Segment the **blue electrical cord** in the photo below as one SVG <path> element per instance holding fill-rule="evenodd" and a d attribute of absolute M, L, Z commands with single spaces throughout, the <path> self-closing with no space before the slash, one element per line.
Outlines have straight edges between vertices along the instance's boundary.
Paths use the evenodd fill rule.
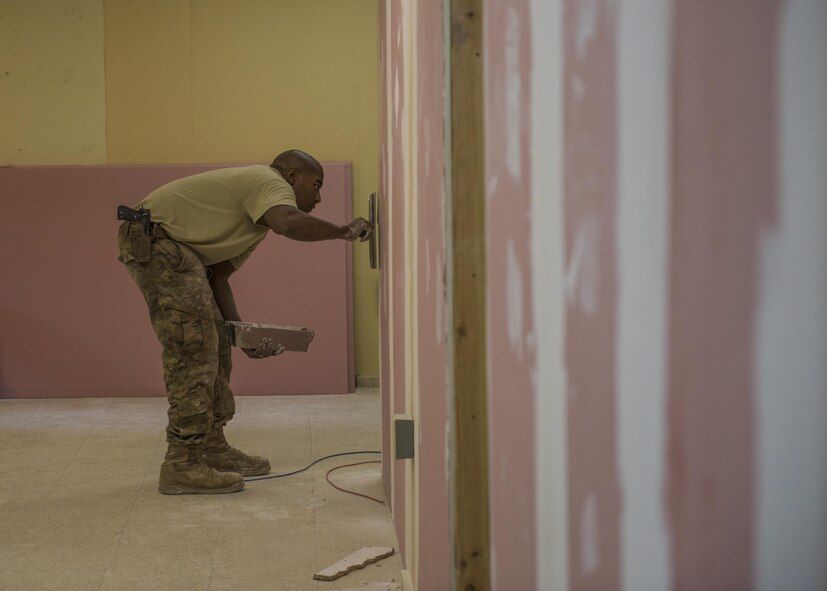
<path fill-rule="evenodd" d="M 266 475 L 262 476 L 245 478 L 244 481 L 249 482 L 287 477 L 304 472 L 316 464 L 327 459 L 343 456 L 362 454 L 380 454 L 382 451 L 355 451 L 351 452 L 346 452 L 329 455 L 316 460 L 304 468 L 291 472 L 282 474 Z"/>

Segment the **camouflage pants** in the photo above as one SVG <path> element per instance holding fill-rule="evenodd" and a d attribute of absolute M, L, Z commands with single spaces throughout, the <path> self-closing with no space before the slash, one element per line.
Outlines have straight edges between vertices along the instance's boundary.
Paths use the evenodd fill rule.
<path fill-rule="evenodd" d="M 131 236 L 144 231 L 141 224 L 124 224 L 119 235 L 119 257 L 144 296 L 154 331 L 163 348 L 162 358 L 165 384 L 169 402 L 167 440 L 176 444 L 198 444 L 204 441 L 207 433 L 226 424 L 235 413 L 235 403 L 229 382 L 232 364 L 229 334 L 217 306 L 203 265 L 191 248 L 166 237 L 153 239 L 150 262 L 142 264 L 136 260 Z"/>

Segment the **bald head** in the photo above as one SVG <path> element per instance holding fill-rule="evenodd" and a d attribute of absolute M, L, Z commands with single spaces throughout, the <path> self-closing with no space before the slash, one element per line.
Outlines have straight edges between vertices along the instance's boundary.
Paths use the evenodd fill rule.
<path fill-rule="evenodd" d="M 321 200 L 321 190 L 324 180 L 324 170 L 320 163 L 310 155 L 300 150 L 289 150 L 277 156 L 271 165 L 293 188 L 295 194 L 298 209 L 309 214 Z"/>
<path fill-rule="evenodd" d="M 300 172 L 314 172 L 323 170 L 320 163 L 314 158 L 305 152 L 298 150 L 288 150 L 278 155 L 274 160 L 270 166 L 278 171 L 285 178 L 290 168 L 294 168 Z"/>

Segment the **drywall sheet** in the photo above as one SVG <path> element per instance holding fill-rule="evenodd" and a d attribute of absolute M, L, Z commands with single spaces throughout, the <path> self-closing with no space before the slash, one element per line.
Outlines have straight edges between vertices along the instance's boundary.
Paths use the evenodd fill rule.
<path fill-rule="evenodd" d="M 616 220 L 617 216 L 617 103 L 616 14 L 609 0 L 581 3 L 567 0 L 564 5 L 564 206 L 566 277 L 566 331 L 568 495 L 569 571 L 571 590 L 619 588 L 619 525 L 621 505 L 616 449 L 617 388 L 615 383 L 617 308 Z"/>
<path fill-rule="evenodd" d="M 379 292 L 379 340 L 380 392 L 382 412 L 382 460 L 383 480 L 386 497 L 390 499 L 392 492 L 392 463 L 390 429 L 392 410 L 390 379 L 391 364 L 390 357 L 390 337 L 389 332 L 391 308 L 389 282 L 387 278 L 389 242 L 388 233 L 390 219 L 388 214 L 389 174 L 388 152 L 389 148 L 389 108 L 388 91 L 390 78 L 389 74 L 388 37 L 387 31 L 389 12 L 387 1 L 378 3 L 379 58 L 378 73 L 380 98 L 379 103 L 379 139 L 380 149 L 379 192 L 377 196 L 376 227 L 377 263 L 380 271 Z"/>
<path fill-rule="evenodd" d="M 382 228 L 388 233 L 383 245 L 387 250 L 387 265 L 382 269 L 383 276 L 382 281 L 388 283 L 383 294 L 388 312 L 388 324 L 382 326 L 382 331 L 389 331 L 389 373 L 383 375 L 382 388 L 390 388 L 389 400 L 394 413 L 407 414 L 406 383 L 406 349 L 407 337 L 405 292 L 407 288 L 406 273 L 407 254 L 405 240 L 405 226 L 407 222 L 405 183 L 407 152 L 406 148 L 407 130 L 405 123 L 407 105 L 406 101 L 405 68 L 411 65 L 405 63 L 403 52 L 404 43 L 403 32 L 404 5 L 398 0 L 390 0 L 386 9 L 386 37 L 384 41 L 389 52 L 387 59 L 391 86 L 387 89 L 389 137 L 385 157 L 386 183 L 380 207 L 386 210 Z M 400 551 L 403 557 L 407 555 L 405 510 L 406 472 L 405 460 L 395 460 L 393 470 L 393 511 Z"/>
<path fill-rule="evenodd" d="M 529 3 L 525 0 L 510 0 L 500 3 L 489 3 L 484 19 L 486 30 L 485 114 L 486 136 L 486 249 L 488 389 L 491 573 L 493 588 L 537 589 L 535 552 L 526 550 L 534 546 L 536 537 L 535 490 L 535 415 L 536 335 L 532 296 L 531 237 L 531 168 L 537 155 L 530 153 L 531 116 L 529 83 L 532 65 Z M 541 160 L 538 166 L 548 166 Z"/>
<path fill-rule="evenodd" d="M 448 312 L 446 278 L 446 257 L 445 214 L 446 210 L 444 116 L 445 98 L 444 70 L 443 5 L 440 1 L 417 2 L 415 57 L 417 70 L 415 76 L 415 120 L 417 144 L 416 176 L 417 186 L 414 201 L 417 219 L 416 244 L 418 264 L 416 286 L 417 325 L 418 418 L 419 422 L 418 460 L 418 559 L 416 584 L 419 589 L 438 589 L 447 585 L 451 571 L 451 532 L 447 428 L 449 401 L 447 352 L 448 332 Z"/>
<path fill-rule="evenodd" d="M 756 451 L 753 354 L 762 232 L 776 222 L 776 35 L 780 4 L 771 2 L 758 6 L 746 0 L 709 5 L 683 0 L 675 2 L 673 70 L 674 105 L 673 124 L 669 366 L 667 504 L 673 540 L 671 555 L 676 590 L 704 588 L 752 588 L 754 584 Z"/>
<path fill-rule="evenodd" d="M 0 397 L 52 397 L 164 395 L 160 346 L 153 333 L 142 296 L 117 258 L 117 204 L 135 204 L 148 192 L 167 181 L 223 165 L 156 165 L 148 166 L 85 166 L 0 168 L 0 196 L 4 213 L 0 221 L 0 249 L 6 254 L 0 300 Z M 317 333 L 308 353 L 288 353 L 276 358 L 251 360 L 236 352 L 232 386 L 237 395 L 292 394 L 339 394 L 354 390 L 351 285 L 351 244 L 341 241 L 302 243 L 271 234 L 231 281 L 242 318 L 248 321 L 309 327 Z M 351 217 L 351 175 L 348 163 L 327 163 L 323 200 L 313 214 L 341 224 Z"/>

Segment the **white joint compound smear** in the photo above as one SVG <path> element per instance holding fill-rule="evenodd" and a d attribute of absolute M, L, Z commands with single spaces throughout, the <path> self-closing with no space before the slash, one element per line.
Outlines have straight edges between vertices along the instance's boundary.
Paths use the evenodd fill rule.
<path fill-rule="evenodd" d="M 627 0 L 619 3 L 617 40 L 618 104 L 618 210 L 616 240 L 618 273 L 616 362 L 617 406 L 617 459 L 623 503 L 620 519 L 620 587 L 628 591 L 671 588 L 670 543 L 664 501 L 665 460 L 667 435 L 666 427 L 668 279 L 670 200 L 670 51 L 671 3 L 660 0 Z"/>
<path fill-rule="evenodd" d="M 587 46 L 594 36 L 596 27 L 597 13 L 597 0 L 581 0 L 579 4 L 579 10 L 577 14 L 576 49 L 578 59 L 582 61 L 585 57 Z"/>
<path fill-rule="evenodd" d="M 581 576 L 585 577 L 596 571 L 600 565 L 599 536 L 598 502 L 595 494 L 591 492 L 584 499 L 580 514 L 581 563 Z"/>
<path fill-rule="evenodd" d="M 509 238 L 506 244 L 506 265 L 507 269 L 506 290 L 507 328 L 510 348 L 521 361 L 524 355 L 523 337 L 524 329 L 524 312 L 523 308 L 524 294 L 523 271 L 514 244 L 514 240 Z"/>
<path fill-rule="evenodd" d="M 593 317 L 597 313 L 600 283 L 599 254 L 600 228 L 598 220 L 592 217 L 584 219 L 578 226 L 567 271 L 566 282 L 566 291 L 569 301 L 577 303 L 579 308 L 589 317 Z"/>
<path fill-rule="evenodd" d="M 523 83 L 521 69 L 519 43 L 519 18 L 514 8 L 509 6 L 506 13 L 505 42 L 506 98 L 506 128 L 507 132 L 506 143 L 506 166 L 511 176 L 515 179 L 520 179 L 522 172 L 522 148 L 521 144 L 522 132 L 521 122 L 522 116 L 521 108 Z"/>
<path fill-rule="evenodd" d="M 530 83 L 531 100 L 530 151 L 532 156 L 531 177 L 531 260 L 524 263 L 531 265 L 532 314 L 536 335 L 537 365 L 535 369 L 537 414 L 535 422 L 537 487 L 535 497 L 537 516 L 536 562 L 538 591 L 562 591 L 569 588 L 569 552 L 568 541 L 569 519 L 576 520 L 568 512 L 567 429 L 567 391 L 564 360 L 565 324 L 565 258 L 563 214 L 563 94 L 562 90 L 563 54 L 563 6 L 561 0 L 531 0 L 530 30 L 532 63 Z"/>
<path fill-rule="evenodd" d="M 779 191 L 777 212 L 773 229 L 764 236 L 761 261 L 760 292 L 756 318 L 755 376 L 757 432 L 756 531 L 755 581 L 758 591 L 827 589 L 827 366 L 827 233 L 827 59 L 827 4 L 822 0 L 791 0 L 781 4 L 778 67 Z"/>

